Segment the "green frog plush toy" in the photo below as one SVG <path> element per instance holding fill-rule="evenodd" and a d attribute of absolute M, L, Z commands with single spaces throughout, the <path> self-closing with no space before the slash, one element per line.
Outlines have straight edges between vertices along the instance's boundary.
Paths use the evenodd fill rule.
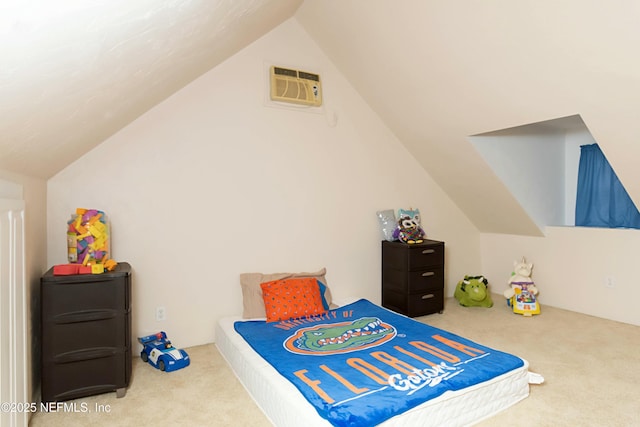
<path fill-rule="evenodd" d="M 475 306 L 478 307 L 493 307 L 493 302 L 488 287 L 488 280 L 482 276 L 465 276 L 463 280 L 459 281 L 454 292 L 454 296 L 462 306 L 469 307 Z"/>

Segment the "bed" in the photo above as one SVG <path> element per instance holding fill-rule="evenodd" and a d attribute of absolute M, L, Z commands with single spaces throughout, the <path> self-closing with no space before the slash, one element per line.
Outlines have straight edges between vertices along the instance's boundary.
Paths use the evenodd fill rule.
<path fill-rule="evenodd" d="M 459 426 L 475 424 L 528 397 L 528 363 L 521 358 L 489 348 L 398 314 L 365 300 L 359 300 L 341 307 L 325 302 L 331 310 L 311 315 L 276 321 L 267 317 L 253 316 L 246 309 L 242 316 L 220 318 L 216 326 L 216 346 L 235 374 L 271 422 L 277 426 L 304 426 L 404 426 L 409 425 L 432 426 Z M 328 339 L 328 335 L 336 335 L 336 330 L 344 336 L 337 341 Z M 328 292 L 326 286 L 319 291 Z"/>

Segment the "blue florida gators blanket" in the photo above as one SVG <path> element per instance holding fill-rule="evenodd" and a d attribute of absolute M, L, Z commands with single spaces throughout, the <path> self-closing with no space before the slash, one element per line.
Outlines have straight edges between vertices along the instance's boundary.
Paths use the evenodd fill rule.
<path fill-rule="evenodd" d="M 397 314 L 363 299 L 354 303 L 329 311 L 322 315 L 280 322 L 251 321 L 235 322 L 235 329 L 257 352 L 298 388 L 319 414 L 335 426 L 368 426 L 375 425 L 451 390 L 459 390 L 488 380 L 524 365 L 523 360 L 515 356 L 488 348 L 458 336 Z"/>

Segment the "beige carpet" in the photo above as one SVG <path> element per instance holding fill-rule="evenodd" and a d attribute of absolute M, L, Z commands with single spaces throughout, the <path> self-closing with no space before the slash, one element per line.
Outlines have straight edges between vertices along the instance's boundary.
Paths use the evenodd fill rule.
<path fill-rule="evenodd" d="M 496 304 L 492 309 L 460 307 L 454 299 L 446 300 L 445 313 L 422 317 L 418 319 L 494 348 L 510 352 L 528 360 L 532 371 L 542 374 L 545 378 L 544 385 L 532 386 L 529 398 L 478 425 L 488 426 L 640 426 L 640 327 L 615 322 L 544 306 L 541 315 L 527 318 L 511 313 L 501 297 L 495 295 Z M 191 367 L 171 373 L 161 372 L 142 362 L 138 356 L 134 359 L 132 381 L 125 397 L 120 399 L 111 393 L 69 401 L 67 405 L 75 404 L 79 412 L 35 413 L 29 425 L 35 427 L 177 425 L 202 426 L 267 426 L 271 425 L 236 378 L 213 343 L 187 349 L 192 359 Z M 179 337 L 171 337 L 178 345 Z"/>

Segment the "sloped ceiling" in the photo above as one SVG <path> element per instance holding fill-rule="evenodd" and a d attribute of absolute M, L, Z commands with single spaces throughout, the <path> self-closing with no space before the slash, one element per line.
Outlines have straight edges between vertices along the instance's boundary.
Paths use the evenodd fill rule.
<path fill-rule="evenodd" d="M 468 136 L 578 114 L 602 148 L 633 199 L 640 200 L 640 181 L 635 159 L 640 158 L 638 103 L 640 96 L 640 25 L 640 3 L 635 0 L 563 0 L 476 1 L 460 0 L 146 0 L 34 1 L 0 5 L 0 169 L 47 179 L 149 109 L 293 15 L 403 143 L 481 231 L 541 236 L 541 231 L 469 143 Z"/>
<path fill-rule="evenodd" d="M 297 18 L 352 84 L 438 183 L 481 231 L 511 234 L 541 235 L 540 231 L 471 145 L 467 136 L 564 117 L 579 115 L 604 152 L 637 205 L 640 200 L 640 177 L 636 164 L 640 154 L 640 55 L 636 54 L 640 41 L 640 1 L 618 0 L 606 3 L 596 0 L 487 0 L 483 1 L 453 0 L 362 1 L 352 0 L 306 0 L 296 14 Z"/>
<path fill-rule="evenodd" d="M 36 177 L 49 178 L 88 151 L 167 97 L 292 16 L 303 0 L 65 0 L 59 1 L 36 0 L 25 2 L 4 2 L 0 7 L 0 169 Z"/>

